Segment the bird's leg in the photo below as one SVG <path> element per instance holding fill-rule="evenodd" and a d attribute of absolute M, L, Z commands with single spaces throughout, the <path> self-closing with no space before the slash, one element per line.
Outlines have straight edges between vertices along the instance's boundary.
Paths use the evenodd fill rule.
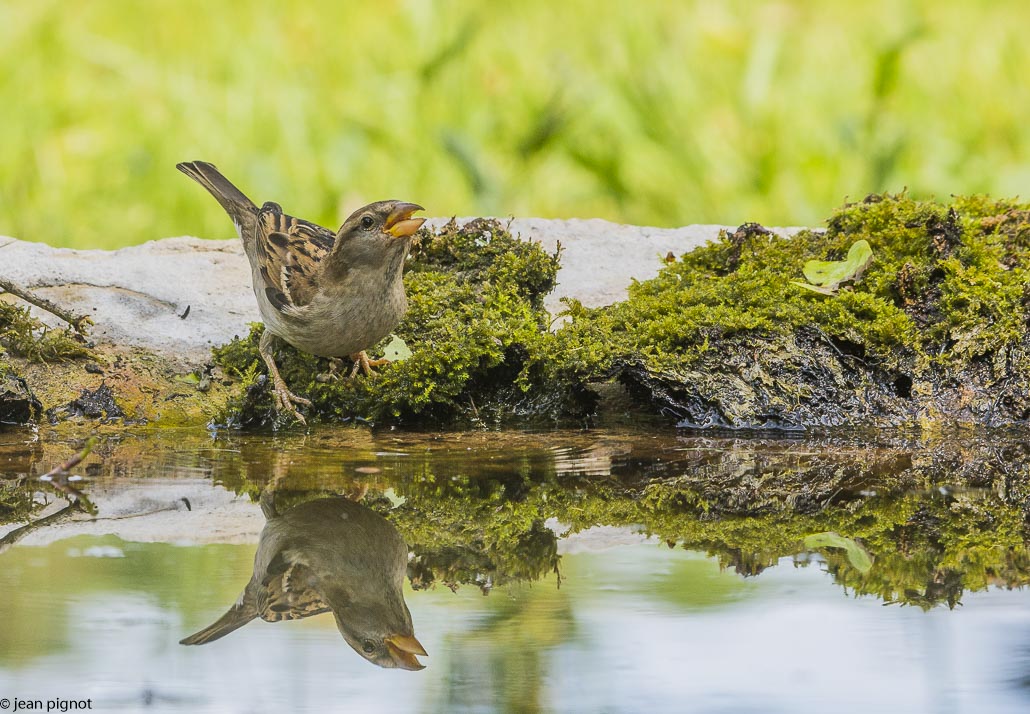
<path fill-rule="evenodd" d="M 357 375 L 359 371 L 363 371 L 368 378 L 376 378 L 378 374 L 373 368 L 387 364 L 391 361 L 387 359 L 382 359 L 370 360 L 364 350 L 349 356 L 355 362 L 349 377 L 353 378 Z"/>
<path fill-rule="evenodd" d="M 273 396 L 277 411 L 290 413 L 302 424 L 306 425 L 306 420 L 297 409 L 296 405 L 312 406 L 311 401 L 293 394 L 288 388 L 280 374 L 274 359 L 274 351 L 277 338 L 266 328 L 262 335 L 259 345 L 259 351 L 267 367 L 273 386 Z"/>
<path fill-rule="evenodd" d="M 358 484 L 353 485 L 343 493 L 344 497 L 351 501 L 360 502 L 363 500 L 369 489 L 369 485 L 366 481 Z"/>

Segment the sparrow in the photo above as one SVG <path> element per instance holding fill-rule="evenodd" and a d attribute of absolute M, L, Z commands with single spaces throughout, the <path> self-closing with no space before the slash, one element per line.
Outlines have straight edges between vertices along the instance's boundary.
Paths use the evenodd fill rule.
<path fill-rule="evenodd" d="M 210 163 L 195 160 L 175 167 L 207 189 L 232 219 L 251 265 L 253 288 L 265 326 L 258 348 L 271 377 L 276 408 L 307 424 L 296 405 L 311 406 L 310 401 L 291 392 L 279 372 L 274 355 L 279 338 L 304 352 L 333 359 L 348 357 L 354 361 L 352 377 L 362 370 L 369 378 L 375 375 L 373 368 L 386 360 L 371 361 L 364 352 L 391 333 L 404 315 L 407 305 L 403 282 L 403 265 L 414 235 L 426 219 L 411 216 L 424 208 L 416 204 L 393 200 L 375 202 L 353 212 L 336 232 L 284 213 L 279 203 L 266 202 L 259 208 Z"/>
<path fill-rule="evenodd" d="M 259 538 L 252 578 L 235 604 L 213 624 L 179 642 L 184 645 L 201 645 L 218 639 L 259 617 L 268 622 L 294 620 L 332 611 L 342 637 L 364 659 L 381 667 L 419 670 L 424 668 L 415 655 L 428 655 L 414 635 L 410 613 L 404 601 L 402 588 L 408 562 L 408 549 L 397 529 L 377 513 L 344 497 L 329 497 L 302 503 L 280 514 L 268 492 L 262 494 L 261 506 L 267 520 Z"/>

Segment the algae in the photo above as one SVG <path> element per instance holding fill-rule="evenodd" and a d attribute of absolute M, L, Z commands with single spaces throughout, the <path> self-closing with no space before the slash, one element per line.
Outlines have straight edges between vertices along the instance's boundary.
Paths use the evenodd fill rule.
<path fill-rule="evenodd" d="M 20 366 L 36 364 L 48 365 L 93 356 L 93 352 L 80 332 L 72 328 L 57 329 L 49 327 L 32 315 L 29 309 L 0 299 L 0 424 L 19 424 L 34 422 L 43 411 L 43 407 L 25 376 L 12 358 L 18 358 Z M 76 327 L 82 328 L 85 323 L 78 323 Z"/>
<path fill-rule="evenodd" d="M 537 243 L 521 240 L 496 220 L 477 219 L 459 226 L 454 220 L 437 232 L 420 231 L 406 266 L 405 284 L 410 307 L 396 334 L 412 352 L 406 359 L 382 367 L 378 379 L 346 378 L 350 365 L 344 366 L 342 377 L 330 376 L 330 363 L 284 345 L 277 357 L 282 375 L 293 390 L 315 402 L 311 411 L 324 421 L 366 420 L 381 424 L 486 424 L 513 419 L 581 417 L 591 408 L 590 393 L 579 383 L 563 383 L 551 379 L 532 356 L 545 353 L 543 345 L 555 339 L 548 330 L 551 319 L 543 307 L 543 297 L 553 288 L 559 263 L 559 254 L 548 255 Z M 273 415 L 257 346 L 262 327 L 254 324 L 249 335 L 214 350 L 217 365 L 240 382 L 237 397 L 216 420 L 236 427 L 273 423 Z M 374 357 L 381 355 L 390 339 L 368 352 Z"/>

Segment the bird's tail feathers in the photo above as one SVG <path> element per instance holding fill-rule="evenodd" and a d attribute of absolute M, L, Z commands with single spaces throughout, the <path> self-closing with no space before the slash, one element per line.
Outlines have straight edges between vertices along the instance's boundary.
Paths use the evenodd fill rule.
<path fill-rule="evenodd" d="M 221 638 L 258 617 L 257 609 L 243 596 L 240 601 L 211 625 L 181 640 L 180 645 L 202 645 Z"/>
<path fill-rule="evenodd" d="M 176 168 L 200 184 L 211 193 L 229 215 L 238 223 L 242 212 L 253 213 L 257 211 L 257 207 L 248 197 L 226 178 L 218 170 L 213 164 L 201 161 L 193 161 L 176 164 Z"/>

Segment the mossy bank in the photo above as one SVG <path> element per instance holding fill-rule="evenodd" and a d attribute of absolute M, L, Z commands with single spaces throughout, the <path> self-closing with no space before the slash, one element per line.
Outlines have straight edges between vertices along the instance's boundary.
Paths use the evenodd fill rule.
<path fill-rule="evenodd" d="M 412 310 L 397 331 L 413 352 L 406 360 L 384 367 L 381 380 L 328 380 L 328 363 L 284 349 L 284 374 L 292 385 L 314 400 L 317 416 L 330 420 L 361 418 L 379 423 L 445 425 L 539 420 L 590 423 L 596 415 L 598 385 L 614 380 L 626 387 L 632 408 L 683 426 L 794 429 L 830 426 L 957 422 L 994 426 L 1024 421 L 1030 417 L 1030 287 L 1030 210 L 1013 202 L 961 197 L 947 204 L 911 200 L 906 195 L 882 195 L 844 206 L 829 218 L 826 230 L 806 230 L 788 238 L 749 223 L 707 246 L 678 257 L 672 255 L 656 279 L 632 284 L 627 301 L 593 310 L 569 300 L 564 324 L 554 331 L 540 299 L 552 287 L 560 258 L 513 237 L 497 222 L 452 223 L 436 237 L 424 233 L 414 250 L 406 280 Z M 228 373 L 240 376 L 247 390 L 224 420 L 232 424 L 267 423 L 269 401 L 261 384 L 255 332 L 215 352 L 219 363 Z M 868 242 L 873 258 L 863 271 L 827 288 L 803 286 L 806 262 L 842 260 L 859 240 Z"/>
<path fill-rule="evenodd" d="M 348 378 L 349 364 L 340 367 L 285 346 L 278 355 L 280 370 L 291 388 L 313 400 L 312 410 L 321 420 L 340 421 L 355 419 L 381 424 L 488 425 L 519 420 L 543 419 L 553 421 L 587 417 L 593 410 L 593 396 L 580 381 L 563 381 L 546 358 L 554 349 L 549 317 L 542 300 L 554 287 L 560 255 L 547 253 L 538 244 L 512 235 L 503 224 L 493 220 L 475 220 L 461 225 L 453 221 L 436 233 L 421 230 L 412 248 L 404 279 L 410 309 L 395 332 L 410 353 L 382 368 L 377 378 Z M 215 350 L 216 362 L 224 372 L 241 378 L 241 394 L 223 414 L 222 423 L 243 426 L 270 424 L 275 420 L 257 347 L 262 327 L 256 324 L 249 335 Z M 389 339 L 369 352 L 381 357 Z"/>
<path fill-rule="evenodd" d="M 993 426 L 1024 422 L 1030 417 L 1029 295 L 1030 211 L 1019 203 L 962 197 L 945 204 L 916 201 L 904 195 L 882 195 L 844 206 L 828 218 L 826 230 L 806 230 L 789 237 L 749 223 L 690 253 L 668 256 L 656 278 L 631 284 L 627 300 L 592 310 L 570 299 L 563 315 L 548 314 L 543 299 L 554 287 L 562 257 L 496 221 L 479 219 L 419 233 L 404 275 L 410 308 L 393 341 L 369 351 L 394 357 L 376 379 L 348 378 L 349 368 L 283 347 L 278 359 L 290 388 L 315 402 L 308 419 L 330 423 L 365 421 L 380 425 L 455 427 L 531 424 L 604 425 L 610 417 L 651 418 L 680 426 L 794 430 L 814 427 L 967 424 Z M 121 344 L 93 344 L 70 332 L 46 328 L 18 309 L 6 305 L 0 315 L 0 344 L 5 348 L 1 421 L 62 421 L 68 418 L 247 427 L 275 424 L 266 378 L 256 345 L 260 328 L 215 349 L 211 366 L 184 368 L 169 357 Z M 87 409 L 103 386 L 118 409 Z M 849 268 L 853 255 L 865 256 Z"/>

